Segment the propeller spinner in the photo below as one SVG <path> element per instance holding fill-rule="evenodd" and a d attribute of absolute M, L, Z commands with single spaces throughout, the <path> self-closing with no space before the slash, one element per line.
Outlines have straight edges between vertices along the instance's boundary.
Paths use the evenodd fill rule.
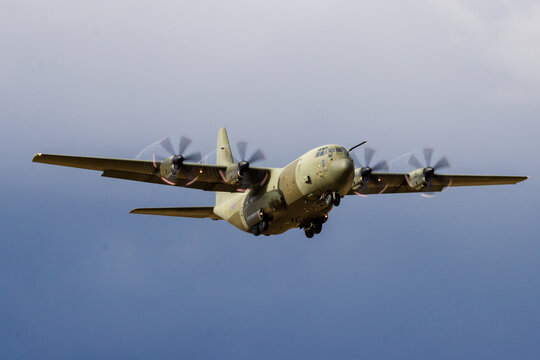
<path fill-rule="evenodd" d="M 451 164 L 446 156 L 441 157 L 436 163 L 432 165 L 432 161 L 433 157 L 434 149 L 430 148 L 424 148 L 423 151 L 424 160 L 424 164 L 413 154 L 409 157 L 408 164 L 412 166 L 416 169 L 422 169 L 423 179 L 425 183 L 425 187 L 428 192 L 422 195 L 432 197 L 434 194 L 428 190 L 432 187 L 431 179 L 435 172 L 442 169 L 451 167 Z"/>

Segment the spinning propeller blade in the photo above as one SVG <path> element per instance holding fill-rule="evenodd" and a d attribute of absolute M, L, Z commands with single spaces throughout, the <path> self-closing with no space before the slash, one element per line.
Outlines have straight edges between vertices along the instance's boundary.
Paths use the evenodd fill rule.
<path fill-rule="evenodd" d="M 357 194 L 363 196 L 368 196 L 362 193 L 362 189 L 366 186 L 373 171 L 382 171 L 389 172 L 389 165 L 386 160 L 382 160 L 378 162 L 372 166 L 371 163 L 377 150 L 370 148 L 364 148 L 364 161 L 365 162 L 361 163 L 354 154 L 350 153 L 353 159 L 354 163 L 359 165 L 360 167 L 361 180 L 359 188 L 356 190 Z"/>
<path fill-rule="evenodd" d="M 451 164 L 446 156 L 441 157 L 433 166 L 432 161 L 434 149 L 430 148 L 424 148 L 422 150 L 424 157 L 425 162 L 423 165 L 413 153 L 408 160 L 408 164 L 417 169 L 423 169 L 424 178 L 427 184 L 425 187 L 426 192 L 420 194 L 425 197 L 433 197 L 434 193 L 428 191 L 432 188 L 431 179 L 432 175 L 438 170 L 451 167 Z"/>
<path fill-rule="evenodd" d="M 169 185 L 175 185 L 178 180 L 176 176 L 184 162 L 202 162 L 203 158 L 203 154 L 199 152 L 195 152 L 185 155 L 185 152 L 192 142 L 191 138 L 185 136 L 181 136 L 176 147 L 176 151 L 170 137 L 167 136 L 151 145 L 146 148 L 137 155 L 137 158 L 145 158 L 152 161 L 156 172 L 159 172 L 158 162 L 168 158 L 172 158 L 172 165 L 171 174 L 173 175 L 161 179 Z M 185 185 L 189 185 L 198 178 L 198 174 L 195 174 L 190 177 Z"/>
<path fill-rule="evenodd" d="M 256 180 L 251 178 L 251 175 L 249 171 L 250 165 L 252 163 L 258 162 L 267 159 L 263 151 L 259 149 L 255 150 L 248 158 L 246 156 L 248 145 L 248 141 L 238 141 L 236 144 L 240 161 L 238 161 L 238 167 L 239 173 L 242 177 L 242 189 L 248 189 L 252 185 L 256 183 Z"/>

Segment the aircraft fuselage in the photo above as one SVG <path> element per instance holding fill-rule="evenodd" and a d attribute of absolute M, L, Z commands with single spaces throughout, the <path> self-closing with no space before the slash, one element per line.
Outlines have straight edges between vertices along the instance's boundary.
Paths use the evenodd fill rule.
<path fill-rule="evenodd" d="M 283 168 L 272 170 L 269 178 L 263 186 L 232 196 L 214 208 L 214 212 L 219 216 L 241 230 L 257 234 L 261 231 L 263 235 L 279 234 L 293 228 L 316 228 L 326 221 L 328 213 L 350 189 L 353 183 L 354 171 L 354 164 L 346 149 L 338 145 L 326 145 L 310 150 Z M 259 232 L 255 227 L 262 221 L 267 221 L 266 230 L 262 227 Z"/>

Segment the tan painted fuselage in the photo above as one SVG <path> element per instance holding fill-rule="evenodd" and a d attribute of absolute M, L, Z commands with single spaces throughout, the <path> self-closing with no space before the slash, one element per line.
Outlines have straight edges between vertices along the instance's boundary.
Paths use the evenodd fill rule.
<path fill-rule="evenodd" d="M 243 231 L 250 232 L 253 225 L 261 219 L 250 219 L 250 214 L 257 214 L 258 209 L 270 219 L 268 229 L 262 233 L 268 235 L 282 233 L 293 228 L 308 227 L 313 219 L 324 218 L 333 207 L 333 203 L 329 200 L 331 196 L 344 196 L 352 186 L 354 171 L 353 162 L 348 153 L 344 148 L 338 145 L 326 145 L 309 151 L 283 168 L 277 169 L 271 169 L 270 175 L 264 186 L 241 193 L 232 194 L 215 206 L 214 213 Z"/>

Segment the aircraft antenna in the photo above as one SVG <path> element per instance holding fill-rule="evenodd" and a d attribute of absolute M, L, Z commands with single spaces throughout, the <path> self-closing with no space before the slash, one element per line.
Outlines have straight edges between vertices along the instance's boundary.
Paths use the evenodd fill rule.
<path fill-rule="evenodd" d="M 347 150 L 350 152 L 356 148 L 368 142 L 367 141 L 367 140 L 364 141 L 354 146 Z"/>

